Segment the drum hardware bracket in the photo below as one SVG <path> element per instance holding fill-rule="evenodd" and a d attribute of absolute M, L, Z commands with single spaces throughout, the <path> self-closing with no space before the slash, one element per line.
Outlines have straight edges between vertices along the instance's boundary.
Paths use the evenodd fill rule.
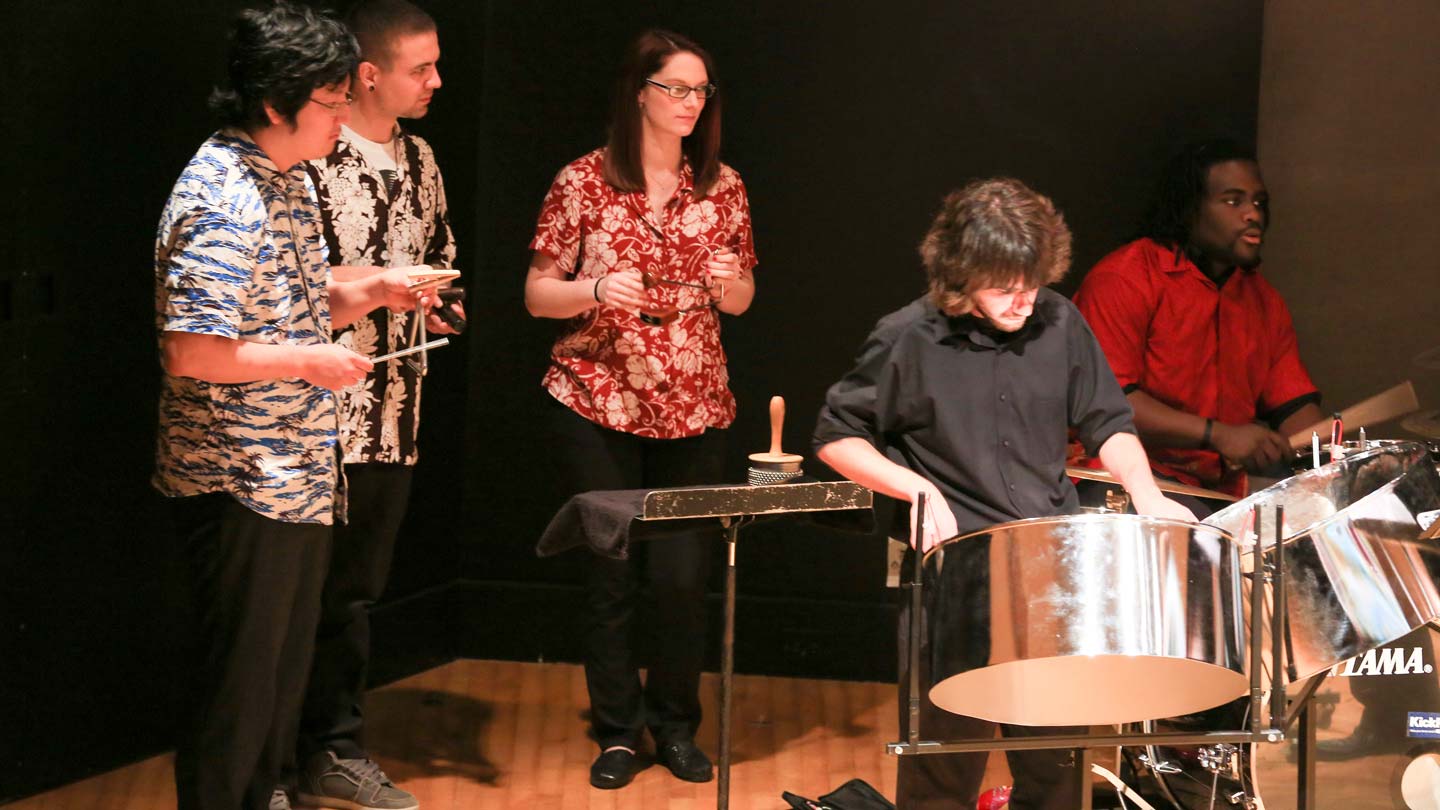
<path fill-rule="evenodd" d="M 1178 774 L 1183 772 L 1182 768 L 1174 763 L 1167 760 L 1156 759 L 1152 761 L 1152 758 L 1147 753 L 1141 753 L 1137 756 L 1139 761 L 1154 772 L 1164 774 Z"/>
<path fill-rule="evenodd" d="M 1286 716 L 1283 657 L 1284 643 L 1287 633 L 1288 610 L 1285 578 L 1284 507 L 1277 504 L 1274 508 L 1274 521 L 1272 590 L 1273 596 L 1271 637 L 1272 643 L 1272 678 L 1269 715 L 1271 724 L 1275 724 L 1275 718 Z M 1259 528 L 1260 507 L 1257 503 L 1255 516 Z M 1252 666 L 1257 666 L 1259 662 L 1252 662 Z"/>
<path fill-rule="evenodd" d="M 911 580 L 908 584 L 911 602 L 908 632 L 910 653 L 907 736 L 907 742 L 913 746 L 919 746 L 920 695 L 919 654 L 923 611 L 921 580 L 921 564 L 918 555 L 912 562 Z M 922 491 L 917 494 L 915 506 L 916 514 L 916 534 L 920 539 L 919 546 L 923 549 L 924 526 L 928 517 L 927 506 L 927 495 Z"/>
<path fill-rule="evenodd" d="M 1105 508 L 1118 513 L 1124 513 L 1128 511 L 1130 504 L 1130 499 L 1128 493 L 1123 490 L 1107 489 L 1105 495 Z"/>
<path fill-rule="evenodd" d="M 1213 746 L 1207 746 L 1199 749 L 1199 761 L 1203 769 L 1212 773 L 1231 772 L 1236 771 L 1236 757 L 1239 750 L 1234 744 L 1221 743 Z"/>

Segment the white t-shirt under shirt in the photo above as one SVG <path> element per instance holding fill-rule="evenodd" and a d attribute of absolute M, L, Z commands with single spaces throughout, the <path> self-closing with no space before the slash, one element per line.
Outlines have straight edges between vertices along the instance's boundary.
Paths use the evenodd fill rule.
<path fill-rule="evenodd" d="M 384 142 L 375 142 L 360 135 L 347 125 L 342 125 L 342 129 L 353 146 L 373 167 L 381 171 L 393 173 L 397 171 L 398 167 L 395 158 L 394 135 L 388 140 Z"/>
<path fill-rule="evenodd" d="M 385 182 L 388 193 L 394 194 L 394 187 L 398 174 L 398 165 L 396 161 L 395 135 L 392 131 L 392 138 L 385 142 L 375 142 L 360 135 L 346 125 L 342 125 L 345 135 L 353 146 L 371 166 L 377 170 Z"/>

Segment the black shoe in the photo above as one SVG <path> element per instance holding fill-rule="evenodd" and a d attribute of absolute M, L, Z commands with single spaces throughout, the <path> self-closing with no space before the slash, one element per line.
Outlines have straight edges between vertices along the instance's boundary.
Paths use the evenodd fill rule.
<path fill-rule="evenodd" d="M 713 780 L 713 766 L 709 759 L 692 741 L 687 740 L 669 743 L 661 747 L 658 753 L 658 758 L 677 778 L 691 782 L 707 782 Z"/>
<path fill-rule="evenodd" d="M 623 787 L 631 782 L 636 772 L 640 769 L 636 754 L 623 748 L 617 748 L 602 753 L 593 763 L 590 770 L 590 784 L 594 787 L 602 789 L 617 789 Z"/>

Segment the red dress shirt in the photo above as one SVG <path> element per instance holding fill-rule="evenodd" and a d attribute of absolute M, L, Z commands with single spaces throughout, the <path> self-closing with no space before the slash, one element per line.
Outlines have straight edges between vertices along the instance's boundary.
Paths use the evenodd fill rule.
<path fill-rule="evenodd" d="M 683 166 L 678 190 L 667 205 L 663 221 L 655 221 L 644 192 L 620 192 L 607 183 L 602 176 L 603 148 L 572 162 L 559 172 L 543 203 L 531 249 L 551 256 L 572 278 L 595 279 L 632 268 L 659 282 L 648 290 L 656 309 L 679 308 L 679 315 L 661 326 L 647 324 L 632 313 L 601 305 L 569 320 L 552 350 L 552 360 L 542 384 L 551 395 L 583 417 L 608 428 L 650 438 L 681 438 L 728 426 L 735 417 L 735 399 L 728 387 L 726 357 L 721 345 L 719 316 L 706 289 L 705 264 L 714 249 L 730 246 L 747 272 L 756 265 L 747 196 L 739 174 L 723 164 L 718 181 L 703 200 L 696 197 L 689 162 Z"/>
<path fill-rule="evenodd" d="M 1073 299 L 1099 340 L 1116 378 L 1127 393 L 1137 389 L 1178 410 L 1228 423 L 1245 423 L 1277 416 L 1319 396 L 1301 360 L 1289 311 L 1277 291 L 1255 270 L 1238 269 L 1218 288 L 1184 253 L 1142 238 L 1111 253 L 1090 271 Z M 1146 447 L 1155 473 L 1238 495 L 1245 493 L 1244 473 L 1227 469 L 1214 450 Z"/>

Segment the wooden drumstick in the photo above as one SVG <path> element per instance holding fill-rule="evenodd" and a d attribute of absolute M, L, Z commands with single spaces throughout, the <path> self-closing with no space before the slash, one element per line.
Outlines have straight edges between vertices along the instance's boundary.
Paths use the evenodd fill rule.
<path fill-rule="evenodd" d="M 1398 385 L 1349 407 L 1339 412 L 1343 423 L 1358 428 L 1367 424 L 1373 425 L 1401 417 L 1418 410 L 1419 404 L 1412 382 L 1407 380 Z M 1293 450 L 1302 450 L 1310 441 L 1310 435 L 1313 430 L 1325 434 L 1333 420 L 1325 419 L 1290 436 L 1288 440 Z"/>
<path fill-rule="evenodd" d="M 1186 495 L 1206 499 L 1232 502 L 1239 501 L 1238 497 L 1225 493 L 1156 478 L 1155 483 L 1162 492 Z M 1065 471 L 1069 477 L 1115 484 L 1121 483 L 1114 475 L 1105 470 L 1077 467 L 1067 467 Z"/>
<path fill-rule="evenodd" d="M 409 289 L 414 292 L 432 289 L 446 284 L 461 277 L 460 271 L 449 268 L 434 268 L 428 265 L 417 265 L 408 269 Z"/>

